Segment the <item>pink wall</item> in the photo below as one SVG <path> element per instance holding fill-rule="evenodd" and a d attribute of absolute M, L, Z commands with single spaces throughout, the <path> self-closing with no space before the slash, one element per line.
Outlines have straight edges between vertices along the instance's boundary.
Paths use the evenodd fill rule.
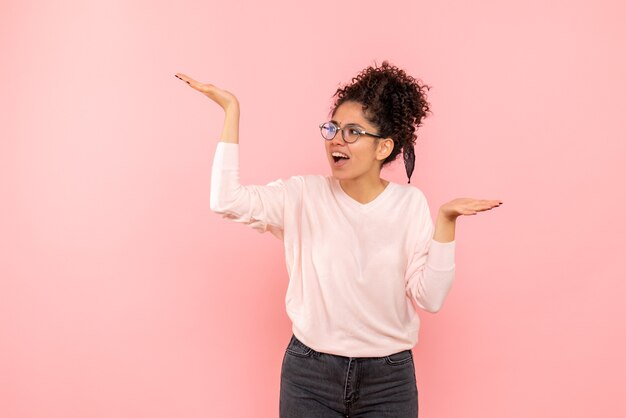
<path fill-rule="evenodd" d="M 294 174 L 329 173 L 317 124 L 326 118 L 332 92 L 366 66 L 387 59 L 433 86 L 429 96 L 434 114 L 423 122 L 412 183 L 424 190 L 434 211 L 447 200 L 466 196 L 504 200 L 502 207 L 460 220 L 457 229 L 457 280 L 442 311 L 436 314 L 422 313 L 422 330 L 415 351 L 421 418 L 624 417 L 626 277 L 623 271 L 625 230 L 626 102 L 626 8 L 622 1 L 581 1 L 385 2 L 373 7 L 361 1 L 253 2 L 182 2 L 1 2 L 0 199 L 0 416 L 5 418 L 144 417 L 277 417 L 281 359 L 292 330 L 283 306 L 287 277 L 280 240 L 223 219 L 209 210 L 210 166 L 222 123 L 222 109 L 173 76 L 177 71 L 235 92 L 241 103 L 241 182 L 261 184 Z M 406 183 L 400 160 L 384 173 L 387 179 Z M 266 128 L 280 120 L 284 129 L 279 133 Z"/>

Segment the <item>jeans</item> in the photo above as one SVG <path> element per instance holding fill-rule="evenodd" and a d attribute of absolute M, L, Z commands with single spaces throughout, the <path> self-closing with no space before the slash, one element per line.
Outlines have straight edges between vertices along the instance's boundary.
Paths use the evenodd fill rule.
<path fill-rule="evenodd" d="M 328 418 L 335 417 L 416 418 L 418 414 L 418 395 L 412 351 L 408 349 L 382 357 L 348 357 L 315 351 L 300 341 L 293 334 L 284 354 L 281 372 L 279 409 L 281 418 Z"/>

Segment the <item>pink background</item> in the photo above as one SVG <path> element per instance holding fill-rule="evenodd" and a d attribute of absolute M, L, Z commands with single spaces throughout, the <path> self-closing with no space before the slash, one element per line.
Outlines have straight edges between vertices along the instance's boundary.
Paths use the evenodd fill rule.
<path fill-rule="evenodd" d="M 330 174 L 317 124 L 326 119 L 334 90 L 368 65 L 387 59 L 433 87 L 428 95 L 433 111 L 419 132 L 416 170 L 411 183 L 425 191 L 434 215 L 441 204 L 458 196 L 504 200 L 502 207 L 457 221 L 457 279 L 442 311 L 434 315 L 423 311 L 420 341 L 414 349 L 421 417 L 625 417 L 626 277 L 624 270 L 626 131 L 626 7 L 622 1 L 433 1 L 324 2 L 227 2 L 78 1 L 0 2 L 0 85 L 0 414 L 3 418 L 58 417 L 277 417 L 281 361 L 292 330 L 283 305 L 288 280 L 280 240 L 225 220 L 209 210 L 210 167 L 224 117 L 221 108 L 173 76 L 177 71 L 233 91 L 241 101 L 241 179 L 244 184 L 260 184 L 297 174 Z M 382 177 L 406 184 L 400 159 Z"/>

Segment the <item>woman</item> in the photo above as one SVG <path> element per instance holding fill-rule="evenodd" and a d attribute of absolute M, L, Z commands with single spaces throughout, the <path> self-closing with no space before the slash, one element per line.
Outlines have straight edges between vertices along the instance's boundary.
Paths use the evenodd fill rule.
<path fill-rule="evenodd" d="M 419 188 L 395 183 L 380 177 L 382 167 L 393 162 L 402 150 L 409 181 L 414 167 L 415 131 L 429 110 L 423 86 L 402 70 L 384 61 L 382 67 L 367 67 L 346 86 L 336 91 L 330 120 L 319 125 L 332 175 L 298 175 L 261 185 L 240 185 L 239 180 L 239 151 L 238 138 L 239 104 L 234 95 L 213 85 L 200 83 L 180 73 L 176 76 L 220 105 L 225 111 L 224 127 L 213 159 L 210 202 L 211 210 L 230 220 L 246 224 L 260 232 L 269 231 L 284 242 L 287 269 L 290 278 L 286 296 L 286 310 L 293 324 L 291 337 L 282 362 L 279 405 L 281 417 L 417 417 L 418 397 L 412 349 L 417 342 L 419 326 L 417 308 L 436 313 L 441 307 L 454 279 L 455 224 L 457 217 L 491 209 L 502 204 L 499 200 L 455 199 L 440 207 L 435 228 L 431 218 L 427 200 Z"/>

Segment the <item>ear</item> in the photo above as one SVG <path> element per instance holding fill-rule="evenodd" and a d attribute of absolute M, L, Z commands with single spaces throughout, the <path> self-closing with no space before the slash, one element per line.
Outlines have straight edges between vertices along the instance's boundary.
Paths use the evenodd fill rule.
<path fill-rule="evenodd" d="M 382 161 L 386 159 L 392 152 L 394 148 L 394 140 L 391 138 L 382 138 L 378 140 L 376 155 L 377 153 L 377 159 Z"/>

